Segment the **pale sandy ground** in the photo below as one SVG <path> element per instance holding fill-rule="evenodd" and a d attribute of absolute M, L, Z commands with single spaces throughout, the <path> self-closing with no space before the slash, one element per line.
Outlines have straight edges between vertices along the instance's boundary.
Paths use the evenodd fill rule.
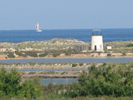
<path fill-rule="evenodd" d="M 17 56 L 14 58 L 7 58 L 8 59 L 39 59 L 43 58 L 50 59 L 56 58 L 60 59 L 67 58 L 128 58 L 133 57 L 133 53 L 127 53 L 126 56 L 122 56 L 122 53 L 111 53 L 112 56 L 107 56 L 108 53 L 99 53 L 101 54 L 97 53 L 91 53 L 89 54 L 73 54 L 69 56 L 67 56 L 63 54 L 60 55 L 56 57 L 51 56 L 47 57 L 48 56 L 44 57 L 28 57 L 24 58 L 26 57 L 21 57 Z M 5 60 L 5 58 L 6 60 L 7 55 L 0 55 L 0 60 Z"/>

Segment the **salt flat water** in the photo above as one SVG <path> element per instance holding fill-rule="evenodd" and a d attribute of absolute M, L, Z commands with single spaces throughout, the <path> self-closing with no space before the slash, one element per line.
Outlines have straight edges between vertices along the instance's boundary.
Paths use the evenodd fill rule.
<path fill-rule="evenodd" d="M 77 84 L 78 80 L 77 78 L 58 78 L 60 79 L 56 78 L 50 78 L 52 79 L 48 78 L 46 79 L 42 78 L 41 80 L 41 84 L 44 85 L 48 85 L 49 83 L 58 84 L 70 84 L 74 82 L 76 82 Z"/>
<path fill-rule="evenodd" d="M 90 42 L 91 40 L 92 30 L 94 29 L 64 29 L 60 30 L 42 30 L 42 32 L 37 32 L 34 30 L 0 30 L 0 42 L 11 42 L 15 43 L 27 41 L 34 41 L 49 40 L 55 38 L 71 38 L 79 40 L 86 42 Z M 120 41 L 120 40 L 123 41 L 133 40 L 133 28 L 128 28 L 130 29 L 101 29 L 101 30 L 103 37 L 103 42 Z"/>
<path fill-rule="evenodd" d="M 38 59 L 16 59 L 4 60 L 0 60 L 0 63 L 26 63 L 30 62 L 41 63 L 78 63 L 76 62 L 81 63 L 99 63 L 114 62 L 124 63 L 131 62 L 133 59 L 133 58 L 65 58 L 59 59 L 61 58 L 57 58 L 49 59 L 42 58 Z"/>

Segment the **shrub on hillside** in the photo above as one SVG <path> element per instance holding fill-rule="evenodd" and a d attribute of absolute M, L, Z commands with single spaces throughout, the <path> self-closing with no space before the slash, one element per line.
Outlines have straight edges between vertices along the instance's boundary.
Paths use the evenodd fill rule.
<path fill-rule="evenodd" d="M 23 57 L 27 57 L 28 56 L 25 52 L 19 51 L 15 51 L 16 54 Z"/>
<path fill-rule="evenodd" d="M 56 57 L 60 55 L 60 53 L 58 52 L 56 52 L 52 54 L 54 58 L 55 57 Z"/>
<path fill-rule="evenodd" d="M 24 53 L 26 53 L 26 54 L 32 57 L 38 57 L 37 52 L 35 51 L 28 51 Z"/>
<path fill-rule="evenodd" d="M 107 54 L 107 56 L 111 56 L 111 54 Z"/>
<path fill-rule="evenodd" d="M 72 64 L 72 67 L 76 67 L 78 65 L 76 64 Z"/>
<path fill-rule="evenodd" d="M 9 53 L 7 56 L 10 58 L 15 58 L 14 54 L 13 53 Z"/>
<path fill-rule="evenodd" d="M 39 54 L 39 57 L 44 57 L 48 54 Z"/>
<path fill-rule="evenodd" d="M 80 63 L 79 66 L 82 66 L 83 64 L 84 63 Z"/>
<path fill-rule="evenodd" d="M 127 45 L 125 46 L 127 47 L 133 47 L 133 44 L 129 44 Z"/>

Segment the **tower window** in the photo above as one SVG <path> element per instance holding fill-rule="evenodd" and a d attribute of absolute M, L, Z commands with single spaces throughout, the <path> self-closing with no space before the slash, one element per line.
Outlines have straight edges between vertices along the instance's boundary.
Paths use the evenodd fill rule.
<path fill-rule="evenodd" d="M 102 45 L 100 45 L 100 48 L 102 48 Z"/>

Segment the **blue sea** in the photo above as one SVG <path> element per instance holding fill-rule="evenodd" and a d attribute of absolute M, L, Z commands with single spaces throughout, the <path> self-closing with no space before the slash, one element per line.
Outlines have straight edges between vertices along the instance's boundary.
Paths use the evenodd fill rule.
<path fill-rule="evenodd" d="M 27 41 L 34 41 L 49 40 L 55 38 L 71 38 L 79 40 L 86 42 L 90 42 L 91 40 L 92 31 L 93 29 L 64 29 L 62 30 L 44 30 L 41 32 L 37 32 L 34 30 L 1 30 L 0 33 L 0 42 L 11 42 L 15 43 Z M 103 42 L 120 41 L 126 41 L 133 40 L 133 28 L 129 29 L 101 29 L 101 30 L 103 37 Z"/>

